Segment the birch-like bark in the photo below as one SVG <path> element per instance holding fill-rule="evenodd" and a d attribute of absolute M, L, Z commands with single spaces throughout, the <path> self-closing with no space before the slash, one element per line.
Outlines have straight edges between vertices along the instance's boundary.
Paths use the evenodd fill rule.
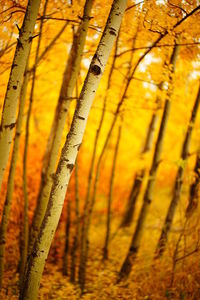
<path fill-rule="evenodd" d="M 126 5 L 126 0 L 115 0 L 113 4 L 101 39 L 96 52 L 93 58 L 78 101 L 70 130 L 67 136 L 65 144 L 62 150 L 61 156 L 54 179 L 54 184 L 53 184 L 48 205 L 42 225 L 37 239 L 34 245 L 34 248 L 30 256 L 23 289 L 20 295 L 20 299 L 33 300 L 37 299 L 38 290 L 43 269 L 56 228 L 60 217 L 67 188 L 69 181 L 75 162 L 83 137 L 90 109 L 97 89 L 118 32 L 125 9 Z"/>
<path fill-rule="evenodd" d="M 161 257 L 163 254 L 166 247 L 167 242 L 169 233 L 171 228 L 175 213 L 178 202 L 180 198 L 182 184 L 183 184 L 184 167 L 183 166 L 179 166 L 177 173 L 173 190 L 173 196 L 169 206 L 168 210 L 163 226 L 159 240 L 156 249 L 156 257 Z M 200 101 L 200 86 L 198 92 L 198 93 L 193 107 L 188 127 L 185 138 L 183 144 L 180 159 L 184 162 L 186 162 L 188 156 L 192 133 L 193 128 L 197 114 Z"/>
<path fill-rule="evenodd" d="M 6 198 L 3 210 L 3 212 L 0 229 L 0 289 L 2 286 L 4 267 L 5 248 L 6 240 L 7 230 L 9 219 L 10 210 L 11 206 L 14 187 L 14 179 L 17 162 L 18 156 L 19 145 L 20 139 L 23 120 L 24 109 L 25 105 L 27 87 L 29 79 L 29 73 L 26 72 L 22 86 L 21 91 L 18 116 L 16 127 L 16 132 L 15 136 L 13 149 L 11 163 L 9 173 Z"/>
<path fill-rule="evenodd" d="M 55 115 L 50 134 L 45 155 L 46 155 L 45 162 L 44 160 L 45 165 L 42 170 L 46 172 L 43 179 L 41 182 L 42 186 L 41 185 L 37 206 L 35 213 L 31 230 L 30 242 L 29 249 L 29 253 L 33 246 L 35 240 L 38 234 L 42 221 L 44 217 L 50 194 L 51 189 L 53 182 L 53 177 L 55 173 L 57 160 L 63 131 L 70 104 L 72 99 L 72 95 L 80 68 L 80 65 L 89 24 L 91 8 L 92 8 L 93 0 L 86 0 L 83 17 L 82 21 L 74 38 L 71 50 L 70 51 L 68 60 L 63 77 L 62 87 L 61 88 Z"/>
<path fill-rule="evenodd" d="M 4 103 L 1 122 L 0 129 L 0 188 L 2 183 L 4 172 L 6 168 L 7 163 L 13 138 L 13 135 L 16 124 L 16 115 L 18 103 L 18 97 L 19 97 L 25 69 L 28 58 L 29 53 L 35 24 L 40 4 L 40 0 L 29 0 L 24 19 L 22 27 L 20 31 L 17 45 L 11 70 L 6 93 Z"/>
<path fill-rule="evenodd" d="M 153 191 L 155 180 L 156 174 L 159 164 L 161 156 L 163 143 L 168 119 L 169 116 L 171 103 L 170 100 L 173 90 L 171 86 L 172 84 L 172 75 L 175 71 L 175 67 L 178 54 L 178 46 L 175 46 L 171 57 L 170 64 L 172 69 L 169 80 L 169 84 L 170 88 L 168 88 L 167 94 L 167 98 L 165 102 L 163 114 L 160 126 L 156 145 L 151 167 L 149 173 L 148 180 L 143 199 L 143 204 L 139 216 L 135 231 L 133 235 L 129 249 L 126 257 L 122 265 L 118 278 L 118 282 L 127 277 L 130 273 L 140 245 L 142 236 L 143 236 L 145 222 L 147 218 L 151 203 L 153 199 Z"/>
<path fill-rule="evenodd" d="M 109 193 L 108 197 L 107 210 L 106 230 L 105 242 L 103 250 L 103 258 L 104 260 L 108 259 L 108 246 L 110 238 L 110 234 L 111 218 L 111 208 L 113 196 L 113 192 L 115 173 L 116 165 L 119 147 L 121 136 L 121 125 L 120 125 L 118 130 L 118 134 L 115 148 L 114 153 L 112 168 L 111 172 L 110 185 Z"/>
<path fill-rule="evenodd" d="M 27 180 L 27 159 L 28 155 L 29 137 L 30 118 L 31 118 L 32 107 L 34 99 L 34 94 L 36 78 L 36 72 L 39 55 L 40 48 L 42 37 L 44 18 L 41 18 L 40 22 L 39 33 L 39 37 L 35 55 L 35 59 L 32 74 L 32 82 L 30 95 L 29 100 L 28 112 L 27 115 L 26 124 L 25 143 L 24 147 L 23 168 L 23 182 L 24 204 L 24 213 L 23 234 L 21 251 L 20 270 L 20 282 L 22 283 L 28 252 L 29 231 L 28 212 L 28 201 Z M 48 0 L 46 0 L 44 6 L 43 12 L 43 16 L 45 16 L 48 2 Z"/>

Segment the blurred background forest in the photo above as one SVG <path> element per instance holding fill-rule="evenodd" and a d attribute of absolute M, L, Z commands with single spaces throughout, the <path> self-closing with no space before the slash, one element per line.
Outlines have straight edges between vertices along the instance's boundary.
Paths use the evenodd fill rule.
<path fill-rule="evenodd" d="M 91 108 L 84 136 L 69 183 L 61 216 L 45 267 L 40 288 L 39 299 L 133 299 L 200 299 L 200 267 L 199 263 L 200 231 L 199 217 L 200 143 L 200 116 L 198 110 L 200 98 L 200 4 L 198 0 L 130 0 L 127 4 L 121 26 Z M 47 145 L 60 93 L 66 67 L 71 55 L 70 49 L 77 39 L 77 30 L 84 21 L 83 13 L 85 1 L 42 0 L 35 25 L 28 65 L 28 81 L 21 129 L 18 135 L 20 139 L 9 220 L 6 237 L 0 239 L 5 248 L 5 255 L 1 256 L 1 299 L 18 299 L 22 273 L 21 266 L 26 245 L 36 207 L 46 169 Z M 18 0 L 1 0 L 0 19 L 0 87 L 0 110 L 3 111 L 3 105 L 16 46 L 28 1 Z M 93 0 L 88 28 L 79 70 L 70 100 L 70 106 L 64 126 L 57 162 L 72 122 L 74 111 L 92 59 L 103 32 L 112 2 Z M 0 200 L 0 211 L 1 221 L 7 192 L 13 147 L 12 143 L 9 159 L 3 179 Z M 173 198 L 175 203 L 172 213 L 168 211 Z"/>

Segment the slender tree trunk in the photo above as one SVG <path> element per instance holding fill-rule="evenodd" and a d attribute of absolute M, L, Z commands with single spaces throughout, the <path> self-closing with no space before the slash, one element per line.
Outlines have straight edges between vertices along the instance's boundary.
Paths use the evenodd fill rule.
<path fill-rule="evenodd" d="M 12 66 L 8 83 L 8 85 L 5 97 L 0 128 L 0 188 L 1 186 L 4 173 L 7 163 L 12 142 L 13 137 L 13 133 L 16 125 L 16 115 L 18 103 L 18 99 L 20 92 L 24 73 L 30 50 L 31 42 L 33 34 L 35 24 L 40 4 L 40 0 L 29 0 L 27 8 L 22 27 L 19 33 L 19 37 Z"/>
<path fill-rule="evenodd" d="M 128 200 L 124 215 L 123 216 L 120 226 L 121 228 L 124 227 L 130 226 L 132 221 L 135 209 L 136 202 L 140 191 L 145 174 L 145 169 L 139 170 L 136 174 L 130 194 Z M 141 152 L 141 155 L 151 150 L 152 149 L 155 132 L 156 130 L 159 117 L 156 110 L 153 114 L 148 129 L 147 134 L 144 145 Z M 159 95 L 158 95 L 156 100 L 157 108 L 158 109 L 160 109 L 161 100 Z M 158 87 L 160 93 L 163 89 L 163 83 L 162 81 Z"/>
<path fill-rule="evenodd" d="M 198 204 L 198 195 L 199 191 L 200 177 L 200 155 L 198 152 L 196 159 L 195 168 L 194 166 L 195 179 L 191 186 L 190 185 L 189 200 L 188 205 L 186 209 L 185 215 L 187 219 L 191 217 L 195 209 L 197 208 Z"/>
<path fill-rule="evenodd" d="M 124 215 L 120 225 L 120 227 L 125 227 L 130 226 L 132 221 L 135 209 L 136 202 L 142 185 L 143 179 L 145 175 L 145 169 L 139 170 L 136 174 L 131 191 L 128 200 Z M 155 111 L 152 116 L 150 124 L 148 129 L 147 136 L 145 142 L 145 144 L 142 150 L 142 154 L 148 151 L 152 148 L 154 136 L 158 121 L 158 115 Z M 159 103 L 159 98 L 157 98 L 156 103 Z M 162 87 L 160 87 L 160 90 L 162 90 Z"/>
<path fill-rule="evenodd" d="M 110 182 L 110 186 L 108 198 L 107 214 L 106 231 L 105 243 L 103 251 L 103 258 L 104 260 L 108 259 L 108 247 L 110 236 L 111 215 L 111 209 L 113 194 L 113 190 L 115 174 L 116 165 L 118 153 L 120 141 L 121 135 L 121 124 L 119 127 L 117 139 L 114 153 L 112 169 L 111 174 Z"/>
<path fill-rule="evenodd" d="M 34 248 L 30 256 L 26 276 L 24 287 L 20 295 L 20 299 L 37 299 L 38 290 L 40 281 L 44 266 L 55 231 L 60 217 L 68 184 L 74 165 L 77 154 L 81 145 L 90 109 L 98 86 L 106 65 L 109 56 L 119 29 L 123 14 L 125 10 L 126 4 L 126 0 L 114 0 L 105 29 L 95 54 L 93 58 L 85 81 L 82 90 L 79 101 L 78 101 L 70 130 L 67 136 L 65 144 L 62 150 L 61 156 L 54 179 L 54 183 L 52 188 L 48 205 L 39 235 L 34 245 Z"/>
<path fill-rule="evenodd" d="M 153 191 L 155 180 L 156 174 L 159 164 L 162 150 L 163 142 L 170 110 L 170 100 L 172 93 L 172 88 L 170 87 L 167 92 L 167 98 L 165 102 L 163 114 L 160 126 L 156 145 L 152 163 L 150 170 L 146 189 L 144 194 L 143 203 L 138 220 L 127 255 L 122 265 L 118 278 L 118 282 L 127 277 L 130 273 L 136 256 L 139 248 L 144 229 L 145 222 L 148 214 L 153 197 Z M 170 69 L 172 66 L 172 71 L 169 77 L 169 85 L 173 84 L 172 83 L 172 75 L 175 70 L 176 61 L 178 56 L 178 46 L 175 46 L 171 57 L 170 64 Z"/>
<path fill-rule="evenodd" d="M 83 213 L 86 214 L 89 202 L 91 190 L 92 180 L 94 169 L 95 160 L 96 154 L 99 138 L 103 123 L 105 115 L 106 110 L 108 93 L 110 89 L 111 83 L 111 78 L 114 70 L 117 52 L 118 46 L 119 35 L 118 35 L 116 40 L 115 51 L 112 62 L 109 74 L 107 83 L 106 94 L 104 98 L 103 107 L 101 116 L 98 128 L 96 132 L 94 143 L 94 145 L 91 162 L 89 171 L 88 182 L 87 191 L 86 195 L 84 211 Z"/>
<path fill-rule="evenodd" d="M 32 110 L 32 107 L 34 99 L 34 94 L 36 78 L 36 70 L 39 56 L 40 46 L 42 38 L 43 23 L 44 19 L 42 18 L 41 17 L 39 33 L 40 32 L 36 51 L 34 65 L 32 73 L 32 83 L 30 95 L 29 104 L 26 122 L 25 147 L 24 145 L 23 169 L 23 181 L 24 203 L 24 214 L 23 235 L 22 242 L 23 244 L 21 248 L 22 250 L 21 254 L 20 273 L 20 281 L 22 285 L 25 267 L 28 253 L 29 230 L 28 211 L 28 201 L 27 180 L 27 158 L 28 154 L 29 136 L 30 119 Z M 48 0 L 46 0 L 44 6 L 43 13 L 43 17 L 46 13 L 47 5 L 48 4 Z"/>
<path fill-rule="evenodd" d="M 160 257 L 162 256 L 167 244 L 168 237 L 174 217 L 177 205 L 180 198 L 182 184 L 183 182 L 184 168 L 183 166 L 179 166 L 175 181 L 175 183 L 173 191 L 173 195 L 166 217 L 156 249 L 156 257 Z M 192 112 L 187 131 L 183 144 L 181 154 L 181 160 L 185 162 L 186 162 L 188 156 L 190 143 L 192 134 L 192 132 L 196 117 L 200 101 L 200 86 L 198 92 Z"/>
<path fill-rule="evenodd" d="M 60 30 L 55 36 L 52 40 L 43 51 L 39 56 L 37 62 L 37 66 L 38 64 L 45 56 L 51 49 L 55 43 L 60 37 L 62 35 L 69 23 L 68 21 L 67 21 Z M 28 71 L 31 72 L 32 72 L 35 67 L 35 65 Z"/>
<path fill-rule="evenodd" d="M 0 231 L 0 288 L 2 287 L 2 283 L 4 267 L 5 248 L 6 240 L 7 230 L 9 219 L 10 210 L 11 206 L 14 187 L 14 179 L 17 162 L 18 156 L 19 145 L 22 127 L 24 110 L 25 104 L 27 87 L 29 79 L 29 73 L 26 72 L 24 78 L 24 79 L 21 90 L 20 101 L 19 106 L 19 110 L 16 127 L 16 132 L 15 136 L 13 149 L 11 163 L 9 173 L 6 198 L 3 210 L 3 214 L 1 222 Z"/>
<path fill-rule="evenodd" d="M 63 131 L 70 104 L 72 99 L 72 95 L 76 82 L 80 67 L 81 60 L 86 37 L 89 24 L 90 16 L 93 0 L 86 0 L 83 18 L 81 24 L 78 29 L 76 36 L 74 38 L 73 43 L 66 66 L 65 71 L 63 76 L 63 80 L 55 115 L 54 120 L 49 138 L 48 145 L 47 143 L 48 148 L 45 153 L 46 157 L 44 163 L 43 171 L 45 171 L 45 175 L 43 175 L 43 180 L 41 181 L 42 187 L 41 185 L 37 206 L 34 217 L 32 226 L 31 231 L 29 250 L 31 251 L 35 240 L 37 236 L 45 213 L 49 198 L 55 172 L 58 155 L 59 150 Z"/>
<path fill-rule="evenodd" d="M 63 268 L 63 275 L 68 275 L 69 258 L 70 244 L 70 233 L 71 217 L 71 204 L 70 199 L 68 199 L 67 206 L 67 213 L 66 230 L 65 229 L 66 234 L 65 247 L 64 251 Z"/>

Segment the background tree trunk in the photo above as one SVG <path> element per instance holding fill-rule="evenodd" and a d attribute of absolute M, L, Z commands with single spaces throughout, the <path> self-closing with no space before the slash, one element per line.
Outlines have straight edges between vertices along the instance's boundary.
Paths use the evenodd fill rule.
<path fill-rule="evenodd" d="M 103 258 L 104 260 L 108 259 L 108 247 L 110 236 L 111 217 L 111 208 L 113 196 L 113 190 L 115 174 L 116 165 L 119 147 L 121 135 L 121 123 L 118 130 L 118 134 L 116 143 L 114 151 L 114 154 L 112 168 L 111 172 L 110 185 L 108 199 L 107 208 L 107 212 L 106 229 L 106 233 L 105 242 L 103 250 Z"/>
<path fill-rule="evenodd" d="M 167 123 L 170 111 L 170 99 L 172 92 L 172 88 L 170 87 L 167 93 L 167 98 L 165 102 L 163 114 L 160 126 L 156 145 L 152 163 L 150 170 L 146 189 L 144 194 L 143 203 L 139 216 L 134 234 L 133 235 L 131 243 L 126 257 L 119 272 L 118 281 L 120 281 L 125 278 L 130 274 L 134 261 L 141 243 L 141 239 L 143 234 L 145 222 L 149 211 L 150 205 L 153 199 L 153 191 L 155 180 L 157 170 L 159 165 L 162 149 L 164 138 L 164 134 L 166 130 Z M 178 46 L 175 46 L 171 57 L 169 69 L 172 67 L 172 71 L 169 77 L 170 77 L 169 82 L 169 87 L 172 83 L 172 75 L 175 70 L 176 61 L 178 56 Z"/>
<path fill-rule="evenodd" d="M 190 218 L 197 207 L 198 205 L 198 195 L 199 191 L 200 175 L 200 156 L 198 152 L 196 159 L 196 161 L 194 169 L 195 179 L 191 186 L 190 185 L 189 199 L 188 206 L 187 206 L 185 214 L 187 219 Z"/>
<path fill-rule="evenodd" d="M 182 184 L 183 182 L 184 168 L 183 166 L 179 166 L 175 181 L 175 184 L 173 190 L 173 196 L 169 206 L 168 210 L 161 233 L 157 246 L 156 251 L 156 257 L 161 257 L 166 247 L 166 245 L 173 220 L 178 202 L 180 198 Z M 195 101 L 191 116 L 186 134 L 183 144 L 182 149 L 181 155 L 180 159 L 184 162 L 186 162 L 188 156 L 190 143 L 192 134 L 193 126 L 195 122 L 196 117 L 200 101 L 200 86 L 198 92 L 198 93 Z"/>

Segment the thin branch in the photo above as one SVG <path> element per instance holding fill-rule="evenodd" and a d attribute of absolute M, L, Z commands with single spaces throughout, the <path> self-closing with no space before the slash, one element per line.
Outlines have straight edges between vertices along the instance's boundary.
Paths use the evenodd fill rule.
<path fill-rule="evenodd" d="M 187 254 L 176 259 L 176 263 L 177 262 L 186 258 L 189 256 L 190 256 L 195 253 L 199 251 L 199 247 L 196 247 L 194 250 L 188 253 Z"/>
<path fill-rule="evenodd" d="M 145 2 L 143 1 L 145 0 L 141 1 L 128 7 L 125 11 L 126 12 L 139 5 Z"/>
<path fill-rule="evenodd" d="M 187 11 L 185 10 L 181 7 L 172 3 L 169 1 L 168 0 L 168 4 L 173 7 L 180 9 L 185 15 L 187 15 Z"/>
<path fill-rule="evenodd" d="M 138 47 L 126 50 L 118 54 L 117 57 L 121 56 L 132 51 L 134 51 L 146 49 L 156 48 L 169 47 L 174 47 L 175 45 L 173 44 L 161 44 L 163 45 L 148 46 Z M 191 46 L 200 45 L 200 42 L 194 42 L 192 43 L 177 43 L 176 45 L 179 46 Z"/>
<path fill-rule="evenodd" d="M 157 47 L 158 43 L 166 36 L 168 35 L 169 31 L 170 30 L 166 30 L 163 34 L 160 34 L 160 35 L 149 48 L 148 46 L 147 49 L 144 54 L 140 57 L 132 72 L 134 73 L 140 63 L 144 58 L 153 48 Z M 176 29 L 178 26 L 182 24 L 185 20 L 191 16 L 197 11 L 200 9 L 200 5 L 199 5 L 189 13 L 179 21 L 173 26 L 172 25 L 172 30 Z"/>

